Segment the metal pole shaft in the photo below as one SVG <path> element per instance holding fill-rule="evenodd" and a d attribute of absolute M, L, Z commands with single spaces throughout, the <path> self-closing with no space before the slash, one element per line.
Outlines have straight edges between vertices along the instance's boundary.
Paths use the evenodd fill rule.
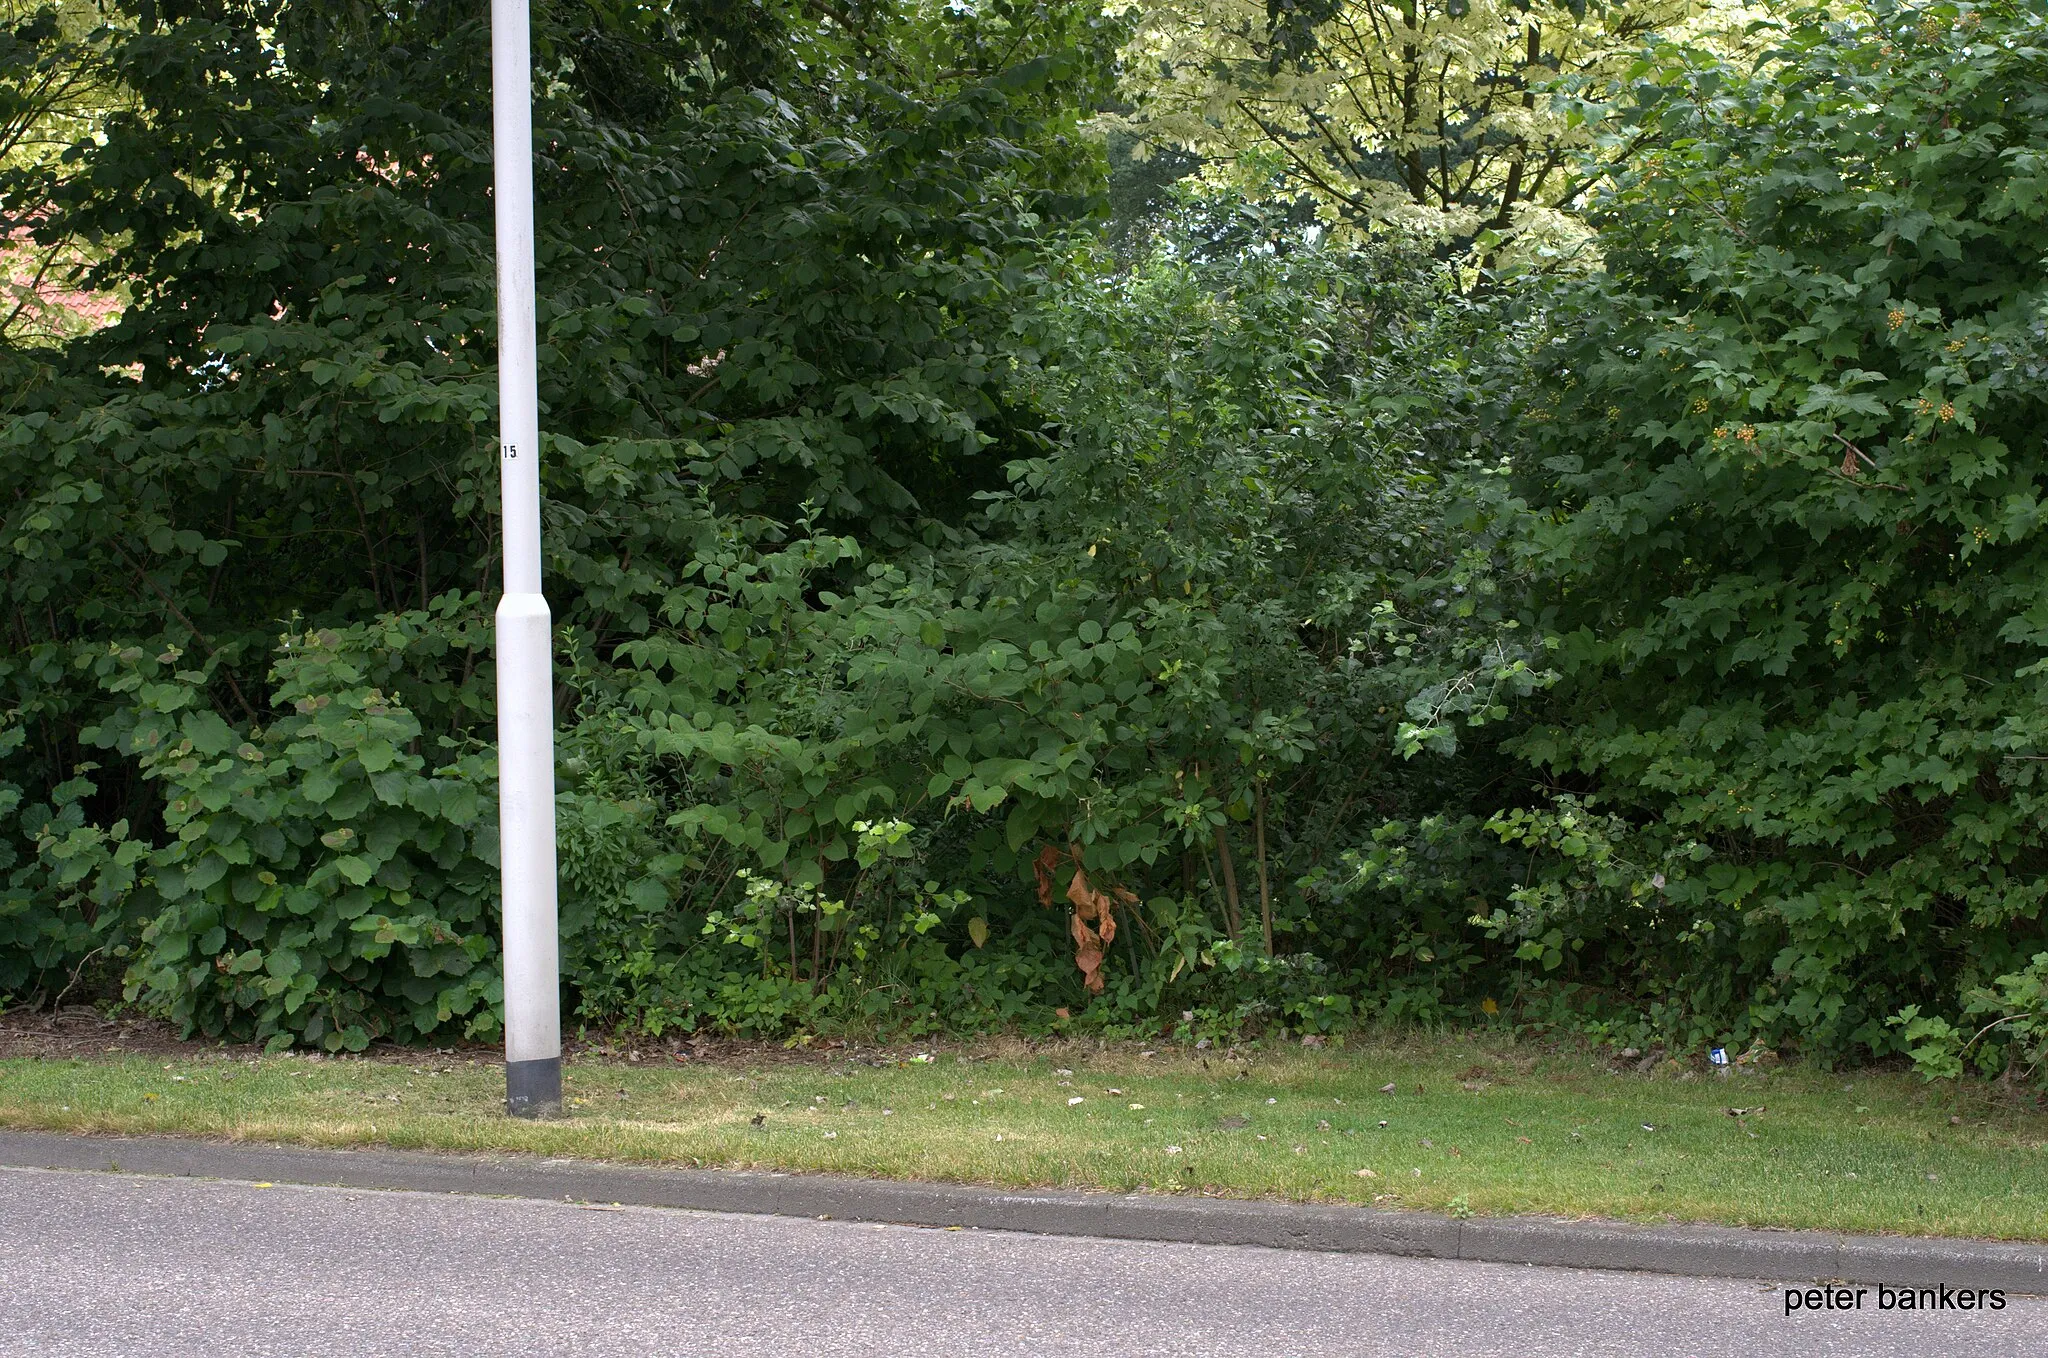
<path fill-rule="evenodd" d="M 542 591 L 540 532 L 529 17 L 527 0 L 491 0 L 502 492 L 503 596 L 496 614 L 504 992 L 508 1113 L 532 1117 L 556 1112 L 562 1103 L 550 613 Z"/>

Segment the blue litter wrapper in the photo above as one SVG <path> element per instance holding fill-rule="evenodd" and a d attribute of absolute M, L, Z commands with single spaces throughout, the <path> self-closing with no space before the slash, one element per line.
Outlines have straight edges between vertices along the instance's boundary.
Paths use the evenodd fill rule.
<path fill-rule="evenodd" d="M 1730 1063 L 1725 1048 L 1716 1047 L 1710 1050 L 1710 1060 L 1713 1065 L 1720 1066 L 1725 1066 Z"/>

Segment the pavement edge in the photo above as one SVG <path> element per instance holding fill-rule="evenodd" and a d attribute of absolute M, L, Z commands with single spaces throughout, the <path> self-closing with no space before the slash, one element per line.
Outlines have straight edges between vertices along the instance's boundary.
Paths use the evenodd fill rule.
<path fill-rule="evenodd" d="M 824 1175 L 645 1167 L 527 1156 L 314 1148 L 177 1138 L 101 1137 L 0 1130 L 0 1166 L 468 1194 L 1184 1243 L 1389 1254 L 1564 1267 L 1793 1281 L 1999 1288 L 2013 1294 L 2048 1294 L 2048 1245 L 1699 1226 L 1653 1226 L 1529 1217 L 1459 1219 L 1409 1211 L 1158 1195 L 1003 1189 Z"/>

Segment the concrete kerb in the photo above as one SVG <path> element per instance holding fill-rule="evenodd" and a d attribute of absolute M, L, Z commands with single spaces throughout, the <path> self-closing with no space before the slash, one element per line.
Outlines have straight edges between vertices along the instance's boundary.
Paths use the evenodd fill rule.
<path fill-rule="evenodd" d="M 1423 1213 L 1257 1201 L 1044 1190 L 1018 1191 L 822 1175 L 642 1167 L 510 1155 L 488 1156 L 381 1150 L 334 1150 L 168 1138 L 116 1138 L 0 1130 L 0 1166 L 471 1194 L 1186 1243 L 1391 1254 L 1550 1266 L 1782 1280 L 2000 1288 L 2013 1294 L 2048 1294 L 2048 1245 L 1843 1235 L 1819 1232 L 1569 1221 L 1549 1218 L 1450 1218 Z"/>

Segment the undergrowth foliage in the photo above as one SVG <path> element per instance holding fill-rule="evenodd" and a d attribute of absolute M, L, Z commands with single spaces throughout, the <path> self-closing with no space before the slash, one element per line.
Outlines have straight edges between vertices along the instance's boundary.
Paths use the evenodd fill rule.
<path fill-rule="evenodd" d="M 1478 313 L 1439 323 L 1429 308 L 1441 285 L 1400 257 L 1310 249 L 1283 224 L 1250 210 L 1197 214 L 1128 266 L 1081 249 L 1036 305 L 1019 313 L 1009 390 L 1047 421 L 954 547 L 886 560 L 802 520 L 780 544 L 733 542 L 706 552 L 660 612 L 671 625 L 621 646 L 612 776 L 637 788 L 687 787 L 659 827 L 676 834 L 676 913 L 662 888 L 610 906 L 591 937 L 621 939 L 598 984 L 625 1013 L 662 1025 L 694 1010 L 750 1026 L 832 1021 L 981 1024 L 1087 1004 L 1093 1024 L 1145 1025 L 1178 1008 L 1220 1028 L 1258 1020 L 1322 1030 L 1351 1020 L 1377 988 L 1355 936 L 1314 918 L 1296 881 L 1340 841 L 1343 807 L 1392 774 L 1409 681 L 1471 651 L 1492 693 L 1538 682 L 1490 595 L 1485 537 L 1438 548 L 1451 471 L 1476 452 L 1404 420 L 1410 400 L 1482 412 L 1502 399 L 1462 364 L 1418 365 L 1402 343 L 1417 325 L 1480 325 Z M 707 903 L 706 934 L 757 956 L 759 976 L 715 969 L 687 934 Z M 1432 699 L 1435 740 L 1499 713 L 1464 696 Z M 876 884 L 867 844 L 876 824 L 894 827 L 895 877 Z M 642 804 L 646 833 L 656 833 L 659 795 Z M 1418 581 L 1417 560 L 1440 566 L 1442 579 Z M 1389 622 L 1397 605 L 1436 621 Z"/>
<path fill-rule="evenodd" d="M 1560 703 L 1517 750 L 1588 800 L 1511 827 L 1547 864 L 1496 924 L 1515 940 L 1567 939 L 1570 968 L 1656 1002 L 1677 1033 L 1796 1043 L 1828 1055 L 1893 1051 L 1913 1037 L 1890 1017 L 1982 1011 L 1986 992 L 2027 993 L 2028 962 L 2048 940 L 2041 740 L 2048 731 L 2048 552 L 2040 433 L 2048 416 L 2048 285 L 2040 245 L 2048 225 L 2048 20 L 2032 5 L 1883 4 L 1843 17 L 1803 14 L 1754 75 L 1676 48 L 1646 57 L 1631 125 L 1653 148 L 1596 211 L 1608 269 L 1560 310 L 1537 443 L 1521 467 L 1544 627 L 1560 637 Z M 2006 1027 L 1981 1036 L 1992 1066 L 2021 1030 Z"/>
<path fill-rule="evenodd" d="M 565 3 L 537 11 L 537 160 L 546 569 L 557 625 L 562 950 L 572 1011 L 588 1024 L 761 1033 L 1082 1027 L 1108 1032 L 1334 1031 L 1366 1021 L 1563 1023 L 1623 1042 L 1798 1045 L 1827 1058 L 1909 1051 L 1934 1073 L 2039 1069 L 2044 939 L 2042 519 L 2044 19 L 2021 4 L 1898 6 L 1791 17 L 1754 68 L 1653 40 L 1589 132 L 1627 141 L 1587 219 L 1599 246 L 1578 274 L 1507 277 L 1210 188 L 1113 237 L 1093 232 L 1103 166 L 1081 123 L 1108 102 L 1122 23 L 1084 5 L 658 6 Z M 497 549 L 485 30 L 473 6 L 422 4 L 393 12 L 239 1 L 113 8 L 100 31 L 41 21 L 11 37 L 37 71 L 89 63 L 105 116 L 62 157 L 0 159 L 0 231 L 26 233 L 125 308 L 112 324 L 1 345 L 0 992 L 38 1003 L 117 995 L 203 1034 L 335 1047 L 493 1032 L 499 1020 L 489 604 Z"/>
<path fill-rule="evenodd" d="M 204 706 L 192 674 L 164 673 L 133 650 L 113 688 L 135 692 L 137 703 L 89 737 L 137 758 L 143 775 L 163 789 L 166 842 L 150 853 L 136 912 L 142 919 L 126 996 L 206 1036 L 362 1049 L 374 1035 L 409 1041 L 451 1024 L 466 1037 L 494 1034 L 503 989 L 492 965 L 498 946 L 488 907 L 496 888 L 497 851 L 488 763 L 479 753 L 422 747 L 420 722 L 380 684 L 423 636 L 432 647 L 446 642 L 426 629 L 431 615 L 413 613 L 370 627 L 286 635 L 271 673 L 273 721 L 258 730 L 238 729 Z"/>

